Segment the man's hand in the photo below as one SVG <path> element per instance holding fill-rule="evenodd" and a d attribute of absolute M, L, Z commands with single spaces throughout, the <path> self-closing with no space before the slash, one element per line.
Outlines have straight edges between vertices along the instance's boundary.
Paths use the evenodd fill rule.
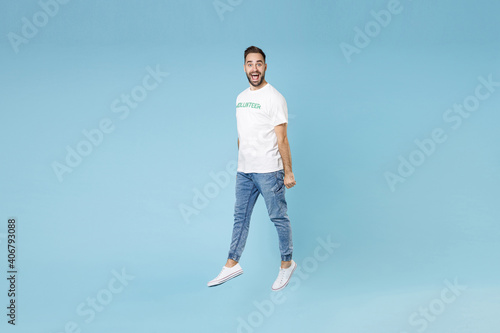
<path fill-rule="evenodd" d="M 286 172 L 284 176 L 284 184 L 288 189 L 291 188 L 296 185 L 296 181 L 295 181 L 293 172 Z"/>

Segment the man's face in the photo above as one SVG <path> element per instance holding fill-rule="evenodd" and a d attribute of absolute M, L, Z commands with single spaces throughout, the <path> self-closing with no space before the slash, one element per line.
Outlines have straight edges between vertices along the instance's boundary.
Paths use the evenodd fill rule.
<path fill-rule="evenodd" d="M 259 53 L 249 53 L 246 58 L 244 68 L 249 82 L 253 87 L 257 87 L 261 85 L 265 78 L 265 72 L 267 69 L 267 64 L 265 64 L 263 56 Z"/>

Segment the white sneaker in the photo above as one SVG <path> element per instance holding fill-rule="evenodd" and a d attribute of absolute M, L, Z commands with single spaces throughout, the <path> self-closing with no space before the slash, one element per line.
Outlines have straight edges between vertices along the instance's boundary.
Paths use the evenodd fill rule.
<path fill-rule="evenodd" d="M 273 284 L 272 286 L 272 290 L 274 291 L 278 291 L 286 287 L 289 282 L 291 277 L 293 273 L 297 267 L 297 265 L 292 259 L 291 266 L 288 268 L 280 268 L 280 270 L 277 278 Z"/>
<path fill-rule="evenodd" d="M 229 268 L 229 267 L 224 266 L 218 276 L 214 279 L 210 281 L 206 284 L 210 287 L 219 285 L 229 280 L 242 274 L 243 272 L 242 268 L 241 267 L 239 263 L 234 266 Z"/>

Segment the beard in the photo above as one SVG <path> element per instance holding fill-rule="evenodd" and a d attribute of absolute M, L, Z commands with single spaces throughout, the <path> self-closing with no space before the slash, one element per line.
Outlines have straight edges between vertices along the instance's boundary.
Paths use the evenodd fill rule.
<path fill-rule="evenodd" d="M 254 82 L 251 77 L 251 74 L 246 73 L 247 77 L 247 78 L 250 84 L 255 87 L 259 86 L 264 80 L 265 78 L 265 73 L 259 72 L 258 71 L 259 76 L 259 80 Z"/>

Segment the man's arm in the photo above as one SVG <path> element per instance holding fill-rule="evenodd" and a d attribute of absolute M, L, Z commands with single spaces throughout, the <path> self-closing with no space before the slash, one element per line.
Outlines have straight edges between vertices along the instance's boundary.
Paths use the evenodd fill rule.
<path fill-rule="evenodd" d="M 293 187 L 296 183 L 292 169 L 291 153 L 287 136 L 287 123 L 283 123 L 274 127 L 277 138 L 278 146 L 279 151 L 282 158 L 284 169 L 285 174 L 284 179 L 284 183 L 287 188 Z"/>

